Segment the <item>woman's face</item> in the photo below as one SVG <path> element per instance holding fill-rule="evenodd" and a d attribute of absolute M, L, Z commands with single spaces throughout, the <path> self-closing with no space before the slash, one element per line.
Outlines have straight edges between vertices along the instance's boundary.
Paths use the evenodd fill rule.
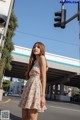
<path fill-rule="evenodd" d="M 38 44 L 35 44 L 33 48 L 33 52 L 35 55 L 39 55 L 40 53 L 40 48 Z"/>

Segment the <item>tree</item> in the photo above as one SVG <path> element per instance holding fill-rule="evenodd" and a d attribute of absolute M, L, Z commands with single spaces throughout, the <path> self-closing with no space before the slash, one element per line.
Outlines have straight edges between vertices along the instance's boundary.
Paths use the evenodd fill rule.
<path fill-rule="evenodd" d="M 12 66 L 11 65 L 12 58 L 13 59 L 11 55 L 11 51 L 14 50 L 14 45 L 12 41 L 12 37 L 14 36 L 14 32 L 17 26 L 18 26 L 17 21 L 17 19 L 15 15 L 13 9 L 10 17 L 10 20 L 7 32 L 6 39 L 4 45 L 4 47 L 2 51 L 2 56 L 0 60 L 0 82 L 4 74 L 6 69 L 11 70 Z"/>
<path fill-rule="evenodd" d="M 10 86 L 11 82 L 10 80 L 5 80 L 3 83 L 3 90 L 8 91 L 10 90 Z"/>

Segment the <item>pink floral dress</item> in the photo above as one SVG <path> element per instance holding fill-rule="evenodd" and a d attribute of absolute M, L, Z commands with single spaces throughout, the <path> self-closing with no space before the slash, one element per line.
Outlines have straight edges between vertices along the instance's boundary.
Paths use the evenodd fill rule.
<path fill-rule="evenodd" d="M 45 109 L 47 109 L 45 105 L 44 105 L 42 109 L 40 105 L 41 97 L 41 89 L 42 91 L 40 76 L 40 67 L 38 61 L 39 60 L 36 60 L 31 70 L 29 76 L 30 74 L 30 77 L 25 86 L 22 94 L 21 99 L 19 103 L 19 107 L 31 109 L 37 109 L 39 113 L 40 112 L 44 112 Z"/>

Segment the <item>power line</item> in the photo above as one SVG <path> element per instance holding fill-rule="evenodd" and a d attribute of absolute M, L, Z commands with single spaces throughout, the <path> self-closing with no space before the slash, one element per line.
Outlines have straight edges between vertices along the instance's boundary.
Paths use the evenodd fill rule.
<path fill-rule="evenodd" d="M 65 44 L 69 44 L 70 46 L 70 44 L 76 46 L 80 46 L 78 44 L 70 43 L 58 40 L 57 40 L 50 38 L 42 36 L 37 35 L 35 34 L 24 32 L 16 30 L 16 32 L 27 35 L 39 38 L 45 39 L 53 41 L 60 42 L 61 44 L 61 42 Z"/>

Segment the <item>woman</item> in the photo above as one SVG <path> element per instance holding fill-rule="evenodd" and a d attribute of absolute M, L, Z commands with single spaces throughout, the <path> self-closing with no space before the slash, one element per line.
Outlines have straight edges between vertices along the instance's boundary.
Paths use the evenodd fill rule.
<path fill-rule="evenodd" d="M 22 106 L 22 120 L 37 120 L 38 118 L 38 112 L 44 112 L 44 111 L 46 108 L 45 96 L 46 82 L 46 72 L 48 69 L 47 62 L 45 56 L 45 48 L 44 44 L 40 42 L 36 42 L 33 46 L 29 62 L 29 68 L 27 73 L 27 77 L 28 81 L 24 88 L 21 98 L 19 105 L 21 108 Z"/>

